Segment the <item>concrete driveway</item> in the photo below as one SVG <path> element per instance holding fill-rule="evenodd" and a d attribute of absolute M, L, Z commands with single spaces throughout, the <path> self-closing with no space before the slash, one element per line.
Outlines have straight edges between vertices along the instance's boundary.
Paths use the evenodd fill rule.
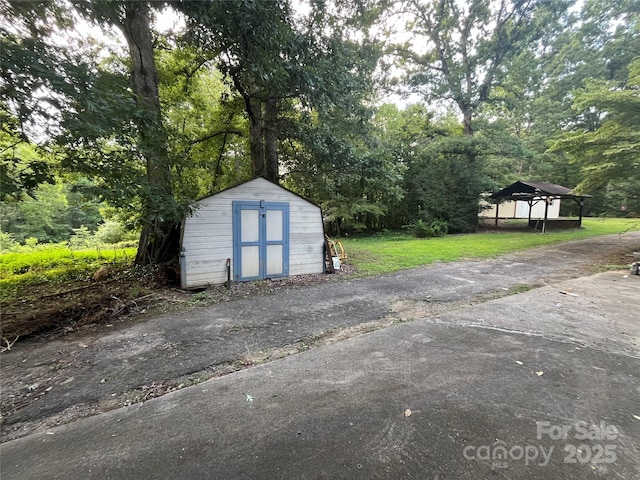
<path fill-rule="evenodd" d="M 602 236 L 523 251 L 495 258 L 438 264 L 377 277 L 325 283 L 302 287 L 282 288 L 274 294 L 257 295 L 183 312 L 153 316 L 143 315 L 132 321 L 99 328 L 97 332 L 76 333 L 53 340 L 41 338 L 21 342 L 2 355 L 0 372 L 2 412 L 1 437 L 5 441 L 84 416 L 101 413 L 207 379 L 363 332 L 397 323 L 428 317 L 529 289 L 592 273 L 595 265 L 607 264 L 612 255 L 627 252 L 640 250 L 640 231 L 621 235 Z"/>
<path fill-rule="evenodd" d="M 638 480 L 640 470 L 640 277 L 625 277 L 623 272 L 611 272 L 565 281 L 515 295 L 393 326 L 212 380 L 149 401 L 88 418 L 1 445 L 2 479 L 72 478 L 155 479 L 400 479 L 615 479 Z"/>

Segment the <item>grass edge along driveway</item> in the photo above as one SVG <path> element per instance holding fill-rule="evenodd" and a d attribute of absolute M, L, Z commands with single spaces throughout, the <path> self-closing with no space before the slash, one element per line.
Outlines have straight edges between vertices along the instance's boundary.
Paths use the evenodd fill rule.
<path fill-rule="evenodd" d="M 449 262 L 469 258 L 488 258 L 536 247 L 601 235 L 616 234 L 640 230 L 640 219 L 602 218 L 585 218 L 581 229 L 553 231 L 543 234 L 536 232 L 525 232 L 491 231 L 480 233 L 449 235 L 443 237 L 418 239 L 405 234 L 392 233 L 341 239 L 348 254 L 348 262 L 357 267 L 358 275 L 367 276 L 393 272 L 426 265 L 436 262 Z"/>

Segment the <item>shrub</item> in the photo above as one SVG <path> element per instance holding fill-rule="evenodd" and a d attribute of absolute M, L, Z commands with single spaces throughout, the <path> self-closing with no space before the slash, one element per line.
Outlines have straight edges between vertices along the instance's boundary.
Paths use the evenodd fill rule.
<path fill-rule="evenodd" d="M 32 248 L 36 247 L 39 241 L 38 238 L 34 237 L 30 237 L 26 239 L 25 240 L 25 245 Z"/>
<path fill-rule="evenodd" d="M 447 222 L 448 232 L 446 233 L 475 233 L 477 226 L 475 223 L 468 221 L 468 219 L 455 218 L 451 219 Z M 477 221 L 477 217 L 474 217 L 474 220 Z"/>
<path fill-rule="evenodd" d="M 448 233 L 448 227 L 447 222 L 437 219 L 430 221 L 418 220 L 409 225 L 408 228 L 411 233 L 418 238 L 441 237 Z"/>
<path fill-rule="evenodd" d="M 90 230 L 86 226 L 81 226 L 81 227 L 73 229 L 74 234 L 70 237 L 69 244 L 70 248 L 79 249 L 85 249 L 91 247 L 95 243 Z"/>
<path fill-rule="evenodd" d="M 10 252 L 17 250 L 20 246 L 18 242 L 14 238 L 13 234 L 5 232 L 0 232 L 0 253 Z"/>
<path fill-rule="evenodd" d="M 113 244 L 121 242 L 127 239 L 128 233 L 122 224 L 113 220 L 107 220 L 99 226 L 95 236 L 98 240 L 100 242 L 107 244 Z"/>

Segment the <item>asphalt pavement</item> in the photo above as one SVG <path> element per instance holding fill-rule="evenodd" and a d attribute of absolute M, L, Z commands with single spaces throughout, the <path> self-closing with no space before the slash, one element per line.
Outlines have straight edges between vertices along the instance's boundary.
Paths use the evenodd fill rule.
<path fill-rule="evenodd" d="M 608 272 L 552 284 L 514 295 L 392 326 L 215 379 L 149 401 L 77 421 L 0 445 L 1 479 L 321 479 L 576 479 L 640 479 L 640 278 L 619 272 Z"/>

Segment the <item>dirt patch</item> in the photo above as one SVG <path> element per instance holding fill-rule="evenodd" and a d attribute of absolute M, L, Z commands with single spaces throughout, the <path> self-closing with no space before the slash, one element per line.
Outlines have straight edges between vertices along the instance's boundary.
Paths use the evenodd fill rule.
<path fill-rule="evenodd" d="M 67 283 L 57 291 L 52 292 L 46 286 L 36 285 L 26 288 L 17 302 L 0 302 L 0 337 L 3 349 L 9 349 L 18 341 L 41 336 L 51 338 L 116 322 L 120 323 L 124 320 L 140 313 L 161 313 L 210 304 L 258 294 L 274 293 L 284 288 L 307 286 L 333 280 L 329 275 L 303 275 L 276 280 L 239 284 L 228 290 L 223 286 L 211 287 L 205 290 L 185 291 L 171 285 L 171 280 L 160 272 L 123 270 L 118 272 L 112 272 L 109 279 L 98 282 L 91 280 L 79 280 Z M 353 272 L 353 267 L 346 265 L 335 276 L 343 276 Z"/>
<path fill-rule="evenodd" d="M 150 299 L 146 294 L 144 298 L 129 298 L 129 293 L 133 287 L 125 282 L 114 281 L 109 284 L 98 284 L 52 295 L 48 295 L 32 301 L 23 300 L 12 304 L 5 304 L 1 305 L 2 338 L 11 339 L 17 337 L 26 338 L 33 335 L 55 332 L 70 332 L 84 325 L 108 321 L 115 316 L 127 313 L 133 308 L 148 303 Z"/>
<path fill-rule="evenodd" d="M 54 287 L 44 284 L 40 284 L 24 287 L 18 300 L 13 302 L 3 302 L 0 306 L 0 335 L 6 344 L 18 337 L 22 340 L 34 336 L 45 334 L 68 333 L 86 325 L 109 322 L 136 309 L 144 308 L 155 301 L 155 293 L 163 290 L 164 285 L 160 283 L 154 273 L 140 269 L 111 270 L 108 277 L 99 282 L 91 279 L 79 279 Z"/>

